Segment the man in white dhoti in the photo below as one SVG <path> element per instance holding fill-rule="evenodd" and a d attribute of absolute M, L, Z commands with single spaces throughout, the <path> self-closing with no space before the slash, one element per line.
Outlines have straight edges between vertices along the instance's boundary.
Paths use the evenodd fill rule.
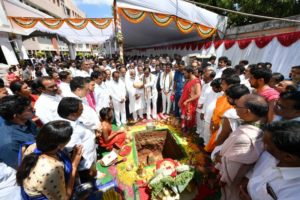
<path fill-rule="evenodd" d="M 58 115 L 57 114 L 57 108 L 59 103 L 61 99 L 61 96 L 59 95 L 60 91 L 57 85 L 53 79 L 49 77 L 42 77 L 42 78 L 38 80 L 38 84 L 42 91 L 42 93 L 36 102 L 34 107 L 36 112 L 36 116 L 41 120 L 43 124 L 45 124 L 56 119 Z"/>
<path fill-rule="evenodd" d="M 204 70 L 203 79 L 204 83 L 202 87 L 202 92 L 200 97 L 198 100 L 197 112 L 196 116 L 197 122 L 197 128 L 196 133 L 199 134 L 200 137 L 204 138 L 204 127 L 205 123 L 203 115 L 201 118 L 201 113 L 203 113 L 203 105 L 205 101 L 208 97 L 212 91 L 211 87 L 210 85 L 215 76 L 215 73 L 213 67 L 208 67 Z"/>
<path fill-rule="evenodd" d="M 203 136 L 205 146 L 209 141 L 211 136 L 210 126 L 211 120 L 214 110 L 216 106 L 216 102 L 219 96 L 220 97 L 222 95 L 221 90 L 221 78 L 219 78 L 213 80 L 210 85 L 207 89 L 207 94 L 208 94 L 203 103 L 203 107 L 202 112 L 200 116 L 201 119 L 204 120 L 204 129 Z"/>
<path fill-rule="evenodd" d="M 157 103 L 158 93 L 156 88 L 157 78 L 156 76 L 149 72 L 152 70 L 148 67 L 147 67 L 145 68 L 144 69 L 144 75 L 143 79 L 144 89 L 144 95 L 146 106 L 147 120 L 151 119 L 151 101 L 152 103 L 152 118 L 155 119 L 157 118 Z"/>
<path fill-rule="evenodd" d="M 138 87 L 142 87 L 142 82 L 140 81 L 136 78 L 136 74 L 134 69 L 130 69 L 129 73 L 130 77 L 126 78 L 125 83 L 128 94 L 129 102 L 129 112 L 132 113 L 134 121 L 136 122 L 138 119 L 138 114 L 140 119 L 143 119 L 143 108 L 142 95 L 139 90 Z"/>
<path fill-rule="evenodd" d="M 163 114 L 168 114 L 170 113 L 171 105 L 171 97 L 173 86 L 173 74 L 171 71 L 171 64 L 169 63 L 167 63 L 164 71 L 161 76 L 161 80 L 160 81 L 162 91 L 163 109 Z"/>
<path fill-rule="evenodd" d="M 113 104 L 115 117 L 117 125 L 118 126 L 120 126 L 126 124 L 127 119 L 126 118 L 126 111 L 125 107 L 126 95 L 126 89 L 125 85 L 123 81 L 119 81 L 119 73 L 118 71 L 114 71 L 112 75 L 113 79 L 110 84 L 110 96 L 111 94 Z"/>

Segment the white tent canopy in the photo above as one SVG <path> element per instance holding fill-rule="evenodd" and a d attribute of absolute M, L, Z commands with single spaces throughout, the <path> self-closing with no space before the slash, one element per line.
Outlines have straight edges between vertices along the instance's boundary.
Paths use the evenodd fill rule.
<path fill-rule="evenodd" d="M 38 31 L 55 34 L 57 34 L 65 38 L 71 43 L 79 43 L 97 44 L 102 43 L 109 39 L 112 36 L 113 32 L 113 28 L 112 23 L 108 28 L 101 30 L 103 29 L 98 29 L 93 26 L 94 25 L 88 24 L 84 29 L 80 30 L 77 30 L 70 27 L 65 23 L 57 30 L 53 30 L 46 27 L 39 22 L 38 22 L 36 26 L 33 28 L 24 30 L 27 34 L 28 35 L 37 30 Z"/>
<path fill-rule="evenodd" d="M 222 32 L 226 28 L 227 18 L 202 8 L 198 7 L 193 4 L 180 0 L 162 0 L 158 1 L 148 0 L 117 0 L 117 8 L 133 9 L 148 12 L 174 16 L 190 22 L 217 29 L 217 30 Z M 182 33 L 176 26 L 175 22 L 173 22 L 169 25 L 164 27 L 160 27 L 153 22 L 148 15 L 141 23 L 132 23 L 125 19 L 121 14 L 122 31 L 124 38 L 125 49 L 139 48 L 183 42 L 199 40 L 203 39 L 198 34 L 196 30 L 194 30 L 187 34 Z"/>
<path fill-rule="evenodd" d="M 89 23 L 83 30 L 79 30 L 72 28 L 65 23 L 57 30 L 50 29 L 38 22 L 33 28 L 25 29 L 17 25 L 10 19 L 11 24 L 12 32 L 24 35 L 29 35 L 35 31 L 39 31 L 48 33 L 57 34 L 63 37 L 71 43 L 82 43 L 97 44 L 101 43 L 113 36 L 114 30 L 112 22 L 107 28 L 103 29 L 99 29 L 95 27 Z M 34 9 L 16 0 L 5 0 L 4 5 L 6 12 L 7 16 L 20 17 L 46 18 L 52 18 L 52 17 Z"/>

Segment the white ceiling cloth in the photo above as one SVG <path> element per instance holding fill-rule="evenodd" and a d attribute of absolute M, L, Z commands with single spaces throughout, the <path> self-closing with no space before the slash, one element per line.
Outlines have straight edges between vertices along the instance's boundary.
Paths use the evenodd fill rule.
<path fill-rule="evenodd" d="M 117 0 L 117 7 L 124 8 L 129 8 L 144 11 L 177 16 L 183 19 L 210 27 L 214 27 L 220 32 L 224 32 L 227 22 L 227 17 L 222 16 L 202 8 L 198 7 L 193 4 L 180 0 Z M 173 21 L 168 27 L 162 27 L 158 26 L 147 16 L 144 21 L 137 24 L 130 23 L 121 15 L 122 30 L 124 38 L 125 49 L 140 48 L 161 45 L 171 44 L 190 41 L 201 40 L 201 38 L 195 30 L 188 34 L 181 33 L 177 28 L 175 23 Z"/>
<path fill-rule="evenodd" d="M 50 29 L 43 25 L 39 21 L 34 27 L 29 29 L 25 29 L 17 25 L 10 20 L 12 32 L 24 35 L 29 35 L 35 31 L 39 31 L 48 33 L 57 34 L 63 37 L 71 43 L 82 43 L 97 44 L 102 43 L 113 36 L 114 31 L 114 27 L 113 22 L 105 29 L 96 29 L 93 25 L 89 23 L 85 28 L 81 30 L 77 30 L 70 27 L 65 23 L 59 29 L 55 30 Z M 16 0 L 5 0 L 4 5 L 6 12 L 7 16 L 20 17 L 26 17 L 47 18 L 52 18 L 52 17 L 20 2 Z"/>

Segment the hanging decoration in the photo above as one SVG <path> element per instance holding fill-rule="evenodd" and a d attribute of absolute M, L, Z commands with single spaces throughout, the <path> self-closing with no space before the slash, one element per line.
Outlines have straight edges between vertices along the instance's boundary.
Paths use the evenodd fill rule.
<path fill-rule="evenodd" d="M 94 18 L 96 19 L 90 19 L 89 22 L 93 25 L 95 26 L 93 27 L 100 29 L 104 29 L 106 28 L 111 24 L 112 20 L 110 19 L 100 19 Z"/>
<path fill-rule="evenodd" d="M 71 27 L 77 30 L 80 30 L 86 27 L 88 23 L 88 20 L 84 19 L 70 19 L 65 22 Z"/>
<path fill-rule="evenodd" d="M 161 27 L 165 27 L 169 26 L 174 21 L 177 27 L 180 31 L 181 32 L 185 34 L 191 33 L 192 31 L 196 30 L 200 37 L 204 39 L 211 37 L 214 33 L 216 33 L 217 28 L 208 27 L 201 24 L 194 23 L 176 16 L 157 13 L 142 11 L 133 9 L 125 8 L 119 8 L 118 10 L 125 19 L 130 22 L 135 24 L 140 23 L 149 15 L 152 20 L 156 25 Z"/>
<path fill-rule="evenodd" d="M 200 36 L 201 37 L 204 39 L 211 37 L 215 32 L 216 34 L 217 29 L 204 26 L 204 25 L 197 24 L 196 27 L 196 29 L 198 33 Z"/>
<path fill-rule="evenodd" d="M 192 32 L 194 29 L 194 24 L 192 22 L 178 18 L 176 20 L 176 25 L 181 32 L 185 34 Z"/>
<path fill-rule="evenodd" d="M 13 16 L 9 17 L 14 23 L 23 28 L 27 29 L 32 28 L 39 22 L 43 25 L 50 29 L 55 30 L 59 29 L 64 23 L 68 24 L 71 28 L 78 30 L 81 30 L 85 28 L 90 22 L 95 28 L 100 29 L 104 29 L 108 27 L 112 22 L 112 18 L 83 18 L 85 19 L 79 18 L 68 18 L 64 19 L 52 18 L 42 18 L 22 17 L 11 17 Z"/>
<path fill-rule="evenodd" d="M 143 21 L 147 15 L 147 13 L 143 11 L 132 9 L 124 9 L 120 8 L 119 10 L 122 15 L 123 15 L 126 20 L 130 22 L 135 24 L 139 23 Z"/>
<path fill-rule="evenodd" d="M 191 49 L 193 51 L 197 49 L 197 50 L 201 50 L 202 48 L 207 49 L 211 48 L 212 44 L 216 50 L 217 49 L 218 49 L 223 43 L 226 50 L 227 50 L 231 48 L 237 43 L 238 47 L 242 50 L 247 48 L 251 43 L 253 41 L 256 45 L 259 48 L 263 48 L 269 44 L 275 37 L 281 45 L 285 47 L 288 47 L 293 44 L 297 42 L 300 38 L 300 30 L 299 32 L 295 32 L 276 35 L 260 37 L 258 38 L 249 38 L 238 40 L 221 40 L 202 42 L 196 41 L 177 44 L 168 45 L 168 49 L 173 50 L 177 49 L 178 50 L 187 50 Z M 154 48 L 156 50 L 163 49 L 164 47 L 165 46 L 162 46 Z M 146 49 L 152 49 L 151 47 Z"/>
<path fill-rule="evenodd" d="M 150 13 L 150 15 L 152 19 L 155 24 L 161 27 L 164 27 L 169 26 L 170 23 L 173 22 L 174 18 L 173 20 L 173 16 L 162 14 L 154 13 Z"/>
<path fill-rule="evenodd" d="M 21 27 L 24 28 L 32 28 L 36 25 L 39 20 L 38 20 L 31 18 L 23 18 L 15 17 L 11 17 L 11 20 Z"/>

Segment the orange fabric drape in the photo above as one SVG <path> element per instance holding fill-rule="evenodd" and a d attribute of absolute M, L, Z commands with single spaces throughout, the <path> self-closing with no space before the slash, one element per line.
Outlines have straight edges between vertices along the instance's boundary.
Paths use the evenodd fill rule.
<path fill-rule="evenodd" d="M 217 125 L 220 127 L 222 123 L 222 118 L 224 114 L 228 109 L 233 108 L 232 105 L 229 104 L 225 95 L 224 95 L 220 97 L 219 97 L 216 102 L 216 106 L 212 116 L 211 123 L 213 123 L 213 125 Z M 212 152 L 215 147 L 216 137 L 219 129 L 217 130 L 215 130 L 211 135 L 211 137 L 208 143 L 205 147 L 205 150 L 208 152 Z"/>
<path fill-rule="evenodd" d="M 39 22 L 45 26 L 50 29 L 55 30 L 59 29 L 65 23 L 66 23 L 72 28 L 77 30 L 81 30 L 83 29 L 90 23 L 96 28 L 100 29 L 104 29 L 108 27 L 112 22 L 112 18 L 68 18 L 64 19 L 56 18 L 41 18 L 21 17 L 9 17 L 13 23 L 14 22 L 17 25 L 23 28 L 27 29 L 32 28 Z"/>

